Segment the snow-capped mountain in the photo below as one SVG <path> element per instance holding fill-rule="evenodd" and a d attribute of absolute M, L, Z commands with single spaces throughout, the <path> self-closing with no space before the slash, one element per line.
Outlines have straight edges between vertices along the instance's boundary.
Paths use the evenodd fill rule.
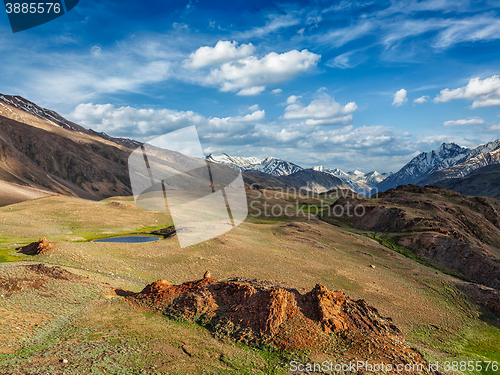
<path fill-rule="evenodd" d="M 476 170 L 483 167 L 496 164 L 500 164 L 500 139 L 472 149 L 467 158 L 464 162 L 451 166 L 451 167 L 436 171 L 421 181 L 421 184 L 432 184 L 444 180 L 452 178 L 459 178 L 464 177 Z"/>
<path fill-rule="evenodd" d="M 387 172 L 382 174 L 376 171 L 365 173 L 361 172 L 357 170 L 348 172 L 344 172 L 339 169 L 330 169 L 323 166 L 314 166 L 313 169 L 319 171 L 331 174 L 336 177 L 337 177 L 345 183 L 351 188 L 355 191 L 359 193 L 366 194 L 370 192 L 374 187 L 388 176 Z"/>
<path fill-rule="evenodd" d="M 443 143 L 438 149 L 428 152 L 423 152 L 418 155 L 397 172 L 389 176 L 376 186 L 381 192 L 401 185 L 412 183 L 416 184 L 437 170 L 445 169 L 465 161 L 471 152 L 471 150 L 453 143 Z"/>
<path fill-rule="evenodd" d="M 340 180 L 337 184 L 339 188 L 350 188 L 359 193 L 367 194 L 381 181 L 388 175 L 386 174 L 381 174 L 375 171 L 366 174 L 357 170 L 352 172 L 345 173 L 339 169 L 330 169 L 323 166 L 316 166 L 309 169 L 305 169 L 293 163 L 280 159 L 272 157 L 268 157 L 264 159 L 260 159 L 253 157 L 245 157 L 233 156 L 223 153 L 221 154 L 211 154 L 206 156 L 206 160 L 214 163 L 223 164 L 232 168 L 244 171 L 257 171 L 276 176 L 288 176 L 300 171 L 311 171 L 322 172 L 331 175 Z M 342 187 L 339 183 L 345 183 Z"/>
<path fill-rule="evenodd" d="M 235 169 L 239 169 L 243 171 L 254 170 L 266 173 L 272 175 L 279 176 L 289 175 L 304 169 L 303 168 L 293 163 L 273 157 L 268 157 L 262 160 L 254 157 L 234 157 L 224 153 L 220 154 L 210 154 L 206 156 L 206 160 L 212 162 L 225 165 Z"/>
<path fill-rule="evenodd" d="M 381 192 L 404 184 L 412 183 L 420 185 L 425 185 L 432 184 L 445 179 L 463 177 L 475 170 L 485 166 L 496 164 L 500 164 L 500 140 L 496 140 L 472 149 L 459 146 L 453 143 L 448 144 L 444 143 L 436 150 L 420 154 L 413 159 L 400 170 L 396 173 L 390 176 L 380 183 L 377 187 Z"/>
<path fill-rule="evenodd" d="M 211 162 L 225 165 L 235 169 L 242 169 L 251 168 L 252 164 L 253 165 L 261 164 L 262 160 L 255 157 L 248 157 L 230 156 L 224 153 L 219 154 L 210 154 L 206 156 L 206 160 Z"/>

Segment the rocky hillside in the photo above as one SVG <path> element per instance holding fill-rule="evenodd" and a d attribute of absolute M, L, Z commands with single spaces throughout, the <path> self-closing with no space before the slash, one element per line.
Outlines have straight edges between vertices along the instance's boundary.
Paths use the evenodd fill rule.
<path fill-rule="evenodd" d="M 408 363 L 421 364 L 426 367 L 427 363 L 421 354 L 407 345 L 399 330 L 389 318 L 382 317 L 377 310 L 362 300 L 354 301 L 341 292 L 328 290 L 318 283 L 310 292 L 303 294 L 286 286 L 263 281 L 238 278 L 221 281 L 211 278 L 208 271 L 201 280 L 174 285 L 165 280 L 159 280 L 147 286 L 140 292 L 128 297 L 131 302 L 140 306 L 163 314 L 173 319 L 200 323 L 208 327 L 217 337 L 230 337 L 237 341 L 255 345 L 268 344 L 282 350 L 307 350 L 338 355 L 344 363 L 353 360 L 365 360 L 371 363 Z"/>
<path fill-rule="evenodd" d="M 418 258 L 429 262 L 440 268 L 451 271 L 466 279 L 500 290 L 500 202 L 495 199 L 487 197 L 468 197 L 437 186 L 420 187 L 413 184 L 392 189 L 379 195 L 378 199 L 361 199 L 340 198 L 330 209 L 329 213 L 325 214 L 324 219 L 328 221 L 338 223 L 373 232 L 372 236 L 402 252 L 408 251 Z M 359 216 L 354 214 L 353 207 L 357 205 Z"/>
<path fill-rule="evenodd" d="M 455 191 L 464 195 L 475 196 L 487 196 L 500 199 L 500 165 L 491 165 L 476 170 L 464 177 L 458 178 L 450 178 L 436 182 L 436 184 L 450 190 Z"/>

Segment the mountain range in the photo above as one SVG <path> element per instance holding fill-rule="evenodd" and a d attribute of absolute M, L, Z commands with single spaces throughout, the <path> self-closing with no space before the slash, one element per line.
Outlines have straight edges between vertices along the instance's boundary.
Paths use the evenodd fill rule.
<path fill-rule="evenodd" d="M 224 153 L 219 154 L 210 154 L 206 156 L 206 160 L 212 162 L 225 165 L 235 169 L 238 169 L 244 171 L 258 171 L 275 176 L 280 176 L 289 175 L 297 172 L 303 170 L 303 168 L 293 163 L 280 159 L 272 157 L 268 157 L 264 159 L 259 159 L 255 157 L 246 157 L 230 156 Z"/>
<path fill-rule="evenodd" d="M 0 206 L 6 205 L 49 195 L 59 194 L 97 200 L 112 196 L 123 195 L 128 196 L 132 194 L 128 166 L 128 158 L 142 143 L 129 139 L 112 137 L 106 134 L 87 129 L 66 119 L 57 113 L 39 106 L 34 103 L 19 96 L 0 95 L 0 191 Z M 262 187 L 279 188 L 305 188 L 319 193 L 337 188 L 349 189 L 338 177 L 315 171 L 305 171 L 297 165 L 274 158 L 266 158 L 265 160 L 249 159 L 246 164 L 261 166 L 243 173 L 247 186 L 254 184 Z M 171 160 L 163 160 L 158 163 L 171 170 L 175 168 Z M 239 163 L 246 162 L 240 157 Z M 227 170 L 225 175 L 232 175 Z"/>
<path fill-rule="evenodd" d="M 0 95 L 0 187 L 3 191 L 0 206 L 55 193 L 76 196 L 89 199 L 100 199 L 115 195 L 131 195 L 131 189 L 127 165 L 128 157 L 133 150 L 141 146 L 141 142 L 125 138 L 118 138 L 83 127 L 66 119 L 56 112 L 41 107 L 21 96 Z M 242 171 L 246 185 L 264 188 L 305 188 L 319 193 L 334 189 L 350 189 L 368 195 L 374 190 L 383 191 L 407 184 L 443 186 L 464 194 L 500 197 L 500 186 L 487 182 L 500 173 L 499 169 L 482 169 L 500 164 L 500 139 L 471 149 L 452 143 L 444 143 L 436 150 L 420 153 L 393 175 L 375 171 L 364 173 L 357 170 L 349 172 L 320 166 L 304 168 L 292 162 L 273 157 L 262 158 L 233 156 L 226 154 L 211 154 L 206 157 L 207 162 Z"/>
<path fill-rule="evenodd" d="M 389 175 L 385 173 L 381 174 L 376 171 L 365 173 L 358 171 L 344 172 L 339 169 L 331 169 L 321 166 L 315 166 L 312 168 L 304 168 L 291 162 L 273 157 L 268 157 L 261 159 L 254 157 L 249 157 L 231 156 L 224 153 L 218 154 L 209 154 L 205 159 L 211 162 L 225 165 L 248 173 L 252 173 L 256 171 L 261 172 L 277 177 L 289 176 L 301 171 L 307 171 L 308 176 L 314 176 L 318 172 L 332 176 L 338 179 L 349 188 L 359 193 L 367 194 L 380 182 Z M 284 181 L 290 181 L 290 179 L 281 179 Z M 302 176 L 307 173 L 301 172 Z"/>
<path fill-rule="evenodd" d="M 334 169 L 326 168 L 322 166 L 314 166 L 313 169 L 316 170 L 331 174 L 339 178 L 349 186 L 355 191 L 361 194 L 369 194 L 372 189 L 379 183 L 389 176 L 391 174 L 385 173 L 381 173 L 374 171 L 368 173 L 364 173 L 357 170 L 348 172 L 344 172 L 338 168 Z"/>
<path fill-rule="evenodd" d="M 397 172 L 389 176 L 375 187 L 380 191 L 385 191 L 391 188 L 395 188 L 400 185 L 413 184 L 424 186 L 433 184 L 440 185 L 443 181 L 454 178 L 462 178 L 483 167 L 500 163 L 500 140 L 496 140 L 486 144 L 480 145 L 472 149 L 462 147 L 454 143 L 443 143 L 438 149 L 428 152 L 422 152 L 414 158 Z"/>

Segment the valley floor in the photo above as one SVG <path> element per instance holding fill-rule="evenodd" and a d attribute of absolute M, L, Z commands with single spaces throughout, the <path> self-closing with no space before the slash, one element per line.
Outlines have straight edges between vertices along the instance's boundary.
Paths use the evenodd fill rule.
<path fill-rule="evenodd" d="M 267 349 L 257 349 L 214 338 L 206 329 L 194 324 L 171 321 L 160 315 L 139 310 L 123 300 L 123 291 L 140 291 L 145 285 L 161 278 L 176 284 L 201 278 L 208 269 L 214 278 L 244 277 L 282 282 L 304 293 L 320 283 L 332 290 L 341 290 L 354 299 L 364 299 L 384 316 L 391 317 L 410 345 L 422 352 L 429 361 L 500 361 L 500 322 L 496 316 L 486 314 L 459 290 L 461 280 L 408 258 L 355 231 L 347 231 L 314 218 L 310 220 L 253 218 L 220 237 L 181 250 L 175 236 L 152 243 L 136 244 L 96 243 L 88 240 L 112 235 L 148 231 L 171 225 L 171 219 L 166 213 L 139 210 L 130 198 L 112 198 L 99 202 L 53 196 L 0 208 L 0 344 L 0 373 L 33 373 L 40 372 L 76 374 L 86 373 L 141 374 L 285 374 L 291 359 L 320 361 L 325 355 L 320 353 L 280 353 Z M 33 256 L 18 254 L 15 249 L 45 236 L 56 248 L 52 251 Z M 51 277 L 29 268 L 37 264 L 61 267 L 76 276 Z M 491 369 L 480 373 L 496 374 Z"/>

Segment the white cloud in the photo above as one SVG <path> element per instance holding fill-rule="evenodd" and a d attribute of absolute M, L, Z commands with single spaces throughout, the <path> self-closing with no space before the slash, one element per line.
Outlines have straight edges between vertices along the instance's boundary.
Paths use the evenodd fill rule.
<path fill-rule="evenodd" d="M 234 35 L 239 39 L 262 38 L 268 35 L 281 29 L 290 27 L 298 24 L 302 21 L 292 13 L 288 13 L 283 15 L 272 14 L 268 16 L 269 20 L 267 21 L 265 26 L 261 27 L 256 27 L 250 30 L 242 32 L 238 32 Z"/>
<path fill-rule="evenodd" d="M 500 21 L 497 17 L 493 17 L 489 15 L 479 15 L 464 19 L 454 20 L 442 31 L 438 35 L 434 47 L 441 48 L 447 48 L 458 43 L 470 41 L 484 41 L 500 39 Z"/>
<path fill-rule="evenodd" d="M 314 144 L 317 148 L 320 145 L 327 147 L 342 145 L 346 148 L 356 149 L 363 148 L 373 148 L 385 145 L 389 142 L 394 140 L 394 136 L 389 128 L 382 126 L 366 126 L 355 128 L 351 125 L 338 129 L 323 131 L 318 131 L 311 134 L 307 137 L 307 140 L 312 147 Z"/>
<path fill-rule="evenodd" d="M 100 57 L 101 53 L 102 50 L 100 46 L 94 45 L 93 47 L 92 45 L 91 52 L 90 50 L 92 56 L 96 57 Z"/>
<path fill-rule="evenodd" d="M 124 91 L 130 94 L 142 93 L 147 86 L 163 82 L 174 76 L 175 67 L 181 54 L 167 43 L 161 43 L 153 38 L 135 37 L 115 43 L 110 46 L 94 46 L 80 50 L 72 48 L 61 52 L 48 47 L 23 44 L 9 47 L 8 51 L 1 51 L 4 69 L 4 75 L 10 77 L 2 83 L 15 88 L 16 92 L 25 95 L 38 104 L 63 111 L 69 111 L 76 105 L 83 102 L 89 102 L 106 95 Z M 20 57 L 30 55 L 28 61 Z"/>
<path fill-rule="evenodd" d="M 249 107 L 248 108 L 247 110 L 251 112 L 255 112 L 255 111 L 259 110 L 259 106 L 260 105 L 256 104 L 254 105 L 253 105 Z"/>
<path fill-rule="evenodd" d="M 301 98 L 301 96 L 292 95 L 288 97 L 286 101 L 286 104 L 292 104 L 296 102 L 297 100 Z"/>
<path fill-rule="evenodd" d="M 199 48 L 194 52 L 190 54 L 189 58 L 184 62 L 186 66 L 194 68 L 200 68 L 212 65 L 219 65 L 230 61 L 234 61 L 252 55 L 255 49 L 252 44 L 243 44 L 239 46 L 237 42 L 223 41 L 218 41 L 215 47 L 204 46 Z"/>
<path fill-rule="evenodd" d="M 413 61 L 421 58 L 425 55 L 448 49 L 460 43 L 496 40 L 500 39 L 500 20 L 494 12 L 483 12 L 483 14 L 470 15 L 472 13 L 457 16 L 451 13 L 460 9 L 465 12 L 471 12 L 466 10 L 472 2 L 466 0 L 459 6 L 449 1 L 432 1 L 427 2 L 415 1 L 392 1 L 390 7 L 380 11 L 368 12 L 361 12 L 350 25 L 338 28 L 307 37 L 310 41 L 320 45 L 327 44 L 337 49 L 352 42 L 363 39 L 362 44 L 368 47 L 382 45 L 381 57 L 385 59 L 400 61 Z M 360 62 L 352 61 L 349 51 L 329 61 L 328 66 L 339 68 L 347 68 Z M 439 12 L 434 15 L 424 14 L 419 18 L 419 12 Z M 477 8 L 473 11 L 477 12 L 481 8 Z"/>
<path fill-rule="evenodd" d="M 421 104 L 425 103 L 429 100 L 429 96 L 427 95 L 423 95 L 425 96 L 422 96 L 413 100 L 413 103 L 416 104 Z"/>
<path fill-rule="evenodd" d="M 128 106 L 117 108 L 111 104 L 97 104 L 88 103 L 78 105 L 67 117 L 75 122 L 98 131 L 102 131 L 112 135 L 130 137 L 142 140 L 154 135 L 161 135 L 187 126 L 196 125 L 201 134 L 217 133 L 217 137 L 226 137 L 234 133 L 243 133 L 253 129 L 251 125 L 265 118 L 265 110 L 257 110 L 244 116 L 240 116 L 221 118 L 216 117 L 206 118 L 192 111 L 179 111 L 167 109 L 139 109 Z M 259 107 L 253 106 L 249 110 L 257 109 Z"/>
<path fill-rule="evenodd" d="M 310 125 L 321 125 L 348 124 L 353 121 L 352 113 L 357 109 L 357 105 L 353 101 L 343 106 L 336 102 L 333 97 L 327 95 L 323 95 L 319 98 L 312 101 L 309 105 L 305 106 L 300 102 L 296 96 L 292 95 L 287 100 L 288 105 L 283 116 L 284 119 L 293 120 L 305 120 L 305 124 Z"/>
<path fill-rule="evenodd" d="M 478 77 L 471 79 L 467 85 L 453 90 L 447 89 L 441 90 L 439 95 L 433 100 L 436 102 L 448 102 L 455 99 L 462 99 L 473 100 L 472 108 L 486 107 L 491 106 L 496 106 L 500 105 L 500 78 L 497 74 L 483 80 Z"/>
<path fill-rule="evenodd" d="M 243 96 L 251 96 L 258 95 L 265 90 L 266 87 L 264 86 L 255 86 L 253 87 L 245 88 L 239 91 L 236 95 Z"/>
<path fill-rule="evenodd" d="M 272 52 L 260 59 L 255 56 L 251 56 L 235 61 L 224 63 L 217 69 L 213 69 L 208 76 L 204 79 L 205 83 L 213 85 L 220 85 L 220 91 L 235 91 L 247 88 L 259 87 L 288 80 L 316 66 L 321 56 L 305 50 L 293 50 L 280 54 Z"/>
<path fill-rule="evenodd" d="M 392 105 L 398 107 L 403 105 L 404 104 L 408 101 L 407 96 L 407 90 L 403 89 L 401 89 L 395 93 L 394 96 L 394 101 L 393 99 Z"/>
<path fill-rule="evenodd" d="M 339 55 L 324 64 L 330 67 L 344 69 L 353 68 L 362 63 L 367 59 L 365 55 L 359 50 L 355 50 Z"/>
<path fill-rule="evenodd" d="M 316 37 L 318 43 L 331 45 L 337 48 L 342 46 L 352 41 L 362 37 L 369 33 L 373 31 L 376 26 L 372 21 L 363 20 L 348 27 L 331 31 Z"/>
<path fill-rule="evenodd" d="M 500 124 L 496 125 L 489 126 L 487 129 L 486 127 L 486 131 L 500 131 Z"/>
<path fill-rule="evenodd" d="M 283 91 L 282 89 L 278 88 L 273 90 L 272 89 L 271 93 L 276 95 L 282 93 Z"/>
<path fill-rule="evenodd" d="M 482 118 L 478 117 L 472 117 L 468 119 L 463 119 L 446 121 L 442 124 L 447 127 L 448 127 L 464 125 L 477 125 L 482 124 L 485 122 Z"/>
<path fill-rule="evenodd" d="M 100 104 L 84 103 L 78 105 L 68 117 L 68 118 L 77 123 L 95 130 L 117 135 L 122 133 L 125 136 L 143 136 L 163 134 L 190 125 L 198 125 L 207 122 L 205 118 L 191 111 L 177 111 L 166 109 L 157 110 L 153 109 L 139 109 L 128 106 L 117 108 L 111 104 Z"/>

